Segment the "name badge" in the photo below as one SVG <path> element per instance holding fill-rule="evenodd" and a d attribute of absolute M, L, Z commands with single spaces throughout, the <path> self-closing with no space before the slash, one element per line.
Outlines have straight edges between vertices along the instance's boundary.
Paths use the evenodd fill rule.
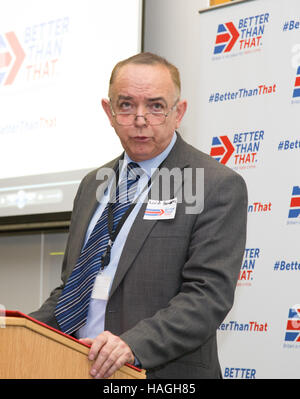
<path fill-rule="evenodd" d="M 166 200 L 162 201 L 149 199 L 146 210 L 145 209 L 144 218 L 142 219 L 149 220 L 157 220 L 174 219 L 176 211 L 177 203 L 177 198 L 173 198 L 175 199 Z"/>
<path fill-rule="evenodd" d="M 96 277 L 91 297 L 94 299 L 108 300 L 110 287 L 111 283 L 111 277 L 100 273 Z"/>

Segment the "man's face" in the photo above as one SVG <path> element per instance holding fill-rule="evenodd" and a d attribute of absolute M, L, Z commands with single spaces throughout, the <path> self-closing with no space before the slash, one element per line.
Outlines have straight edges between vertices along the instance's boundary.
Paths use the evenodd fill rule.
<path fill-rule="evenodd" d="M 179 126 L 186 109 L 186 102 L 182 101 L 178 102 L 172 111 L 170 110 L 178 99 L 178 94 L 168 69 L 162 65 L 149 65 L 129 64 L 122 67 L 118 72 L 112 87 L 111 106 L 107 100 L 102 100 L 103 107 L 109 118 L 111 124 L 119 137 L 123 147 L 131 159 L 137 162 L 153 158 L 162 152 L 167 147 L 171 140 L 174 132 Z M 111 107 L 115 113 L 125 112 L 143 115 L 136 118 L 131 126 L 121 126 L 117 123 L 115 118 L 112 113 Z M 143 116 L 147 113 L 152 112 L 160 112 L 167 113 L 170 112 L 162 125 L 153 126 L 148 123 Z"/>

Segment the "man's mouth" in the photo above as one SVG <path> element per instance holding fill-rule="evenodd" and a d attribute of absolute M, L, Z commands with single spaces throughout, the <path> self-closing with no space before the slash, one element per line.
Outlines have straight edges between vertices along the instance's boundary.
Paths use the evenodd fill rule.
<path fill-rule="evenodd" d="M 150 140 L 150 138 L 146 136 L 136 136 L 132 138 L 135 140 L 133 141 L 141 142 L 145 142 L 149 140 Z"/>

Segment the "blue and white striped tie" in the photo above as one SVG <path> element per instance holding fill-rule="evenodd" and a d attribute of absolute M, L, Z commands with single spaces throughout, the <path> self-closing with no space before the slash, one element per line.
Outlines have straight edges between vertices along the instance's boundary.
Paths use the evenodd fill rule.
<path fill-rule="evenodd" d="M 65 333 L 71 334 L 83 326 L 86 322 L 90 299 L 95 279 L 99 271 L 101 264 L 101 258 L 107 247 L 109 239 L 108 224 L 108 203 L 95 226 L 86 244 L 83 248 L 75 266 L 65 286 L 59 299 L 54 313 L 61 330 Z M 120 183 L 116 191 L 115 201 L 113 205 L 113 215 L 114 219 L 113 226 L 113 231 L 115 231 L 116 227 L 124 214 L 130 206 L 135 193 L 140 175 L 139 165 L 135 163 L 131 162 L 127 165 L 127 179 Z"/>

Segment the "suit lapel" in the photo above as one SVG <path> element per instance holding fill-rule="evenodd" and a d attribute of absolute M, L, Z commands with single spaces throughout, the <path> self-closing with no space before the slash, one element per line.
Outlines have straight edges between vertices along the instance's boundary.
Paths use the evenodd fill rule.
<path fill-rule="evenodd" d="M 147 203 L 144 203 L 141 207 L 129 233 L 121 255 L 119 263 L 110 292 L 110 297 L 111 297 L 119 285 L 138 254 L 151 231 L 158 221 L 154 220 L 144 220 L 143 218 Z M 160 167 L 170 170 L 174 168 L 178 168 L 182 170 L 188 166 L 188 157 L 186 157 L 186 148 L 187 144 L 183 141 L 177 132 L 177 139 L 175 145 L 166 159 Z M 170 196 L 173 199 L 180 188 L 181 190 L 183 181 L 181 180 L 179 183 L 174 185 L 174 189 Z M 159 198 L 150 198 L 154 200 Z M 171 198 L 162 198 L 166 200 Z"/>

